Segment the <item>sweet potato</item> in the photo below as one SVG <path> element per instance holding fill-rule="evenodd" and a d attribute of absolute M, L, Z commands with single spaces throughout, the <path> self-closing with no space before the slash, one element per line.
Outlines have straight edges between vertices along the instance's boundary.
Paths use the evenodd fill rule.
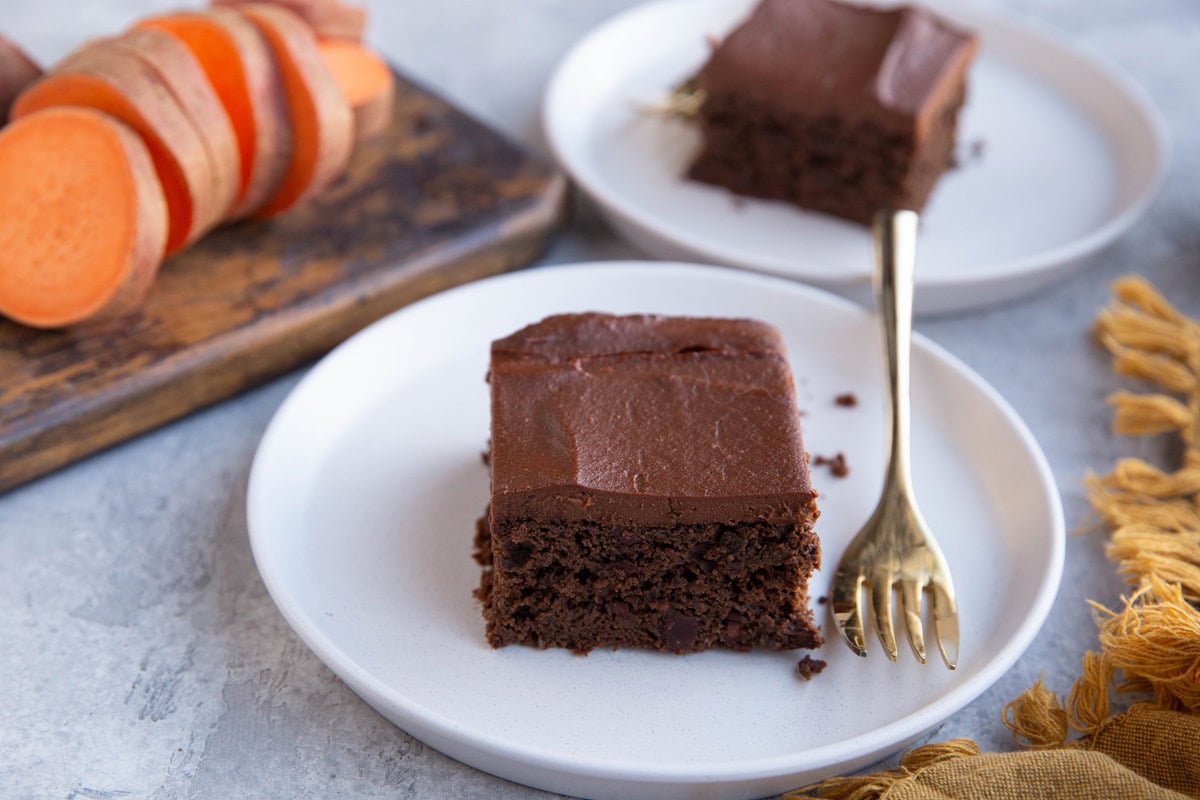
<path fill-rule="evenodd" d="M 221 214 L 212 196 L 213 180 L 209 158 L 199 134 L 168 88 L 148 65 L 122 51 L 115 52 L 102 41 L 86 45 L 54 68 L 51 73 L 29 87 L 15 100 L 11 118 L 18 119 L 40 110 L 57 106 L 85 106 L 109 114 L 135 130 L 143 139 L 160 181 L 168 212 L 167 254 L 173 253 L 200 236 L 216 222 Z"/>
<path fill-rule="evenodd" d="M 356 137 L 359 141 L 372 137 L 384 130 L 390 125 L 394 108 L 395 82 L 392 72 L 382 58 L 364 46 L 349 40 L 324 40 L 320 44 L 321 54 L 354 114 Z"/>
<path fill-rule="evenodd" d="M 239 10 L 258 27 L 270 45 L 283 81 L 292 135 L 291 159 L 283 179 L 276 191 L 256 215 L 265 217 L 284 211 L 323 188 L 342 173 L 349 160 L 354 144 L 353 115 L 336 82 L 322 59 L 317 41 L 309 27 L 297 16 L 280 7 L 263 3 L 251 3 L 240 6 Z"/>
<path fill-rule="evenodd" d="M 237 139 L 228 115 L 200 63 L 179 39 L 164 31 L 153 29 L 135 29 L 109 40 L 107 47 L 123 49 L 150 66 L 178 102 L 199 135 L 210 162 L 212 183 L 212 200 L 217 217 L 211 221 L 213 226 L 223 220 L 232 208 L 241 188 L 241 170 Z"/>
<path fill-rule="evenodd" d="M 366 23 L 366 11 L 362 7 L 346 5 L 338 0 L 265 0 L 273 4 L 286 9 L 305 21 L 320 39 L 343 39 L 361 43 Z M 249 2 L 263 2 L 263 0 L 213 0 L 212 6 L 239 7 Z"/>
<path fill-rule="evenodd" d="M 30 326 L 51 328 L 130 311 L 144 299 L 162 261 L 168 228 L 166 205 L 149 153 L 138 135 L 116 119 L 84 107 L 53 107 L 24 115 L 0 132 L 0 256 L 0 314 Z"/>
<path fill-rule="evenodd" d="M 290 161 L 290 130 L 281 80 L 268 45 L 259 30 L 241 14 L 228 8 L 214 8 L 206 12 L 179 13 L 142 20 L 135 27 L 161 30 L 174 36 L 187 47 L 202 67 L 229 116 L 237 139 L 241 170 L 239 194 L 227 218 L 236 219 L 257 211 L 278 186 Z"/>
<path fill-rule="evenodd" d="M 28 85 L 41 76 L 42 71 L 35 61 L 13 42 L 0 34 L 0 126 L 8 119 L 9 109 L 16 96 Z"/>

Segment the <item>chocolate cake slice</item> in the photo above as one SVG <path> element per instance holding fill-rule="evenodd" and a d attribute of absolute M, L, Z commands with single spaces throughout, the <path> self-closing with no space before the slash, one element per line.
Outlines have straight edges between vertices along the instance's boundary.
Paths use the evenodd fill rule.
<path fill-rule="evenodd" d="M 780 200 L 865 223 L 880 209 L 922 209 L 937 180 L 952 163 L 958 113 L 965 99 L 967 69 L 978 47 L 977 38 L 924 9 L 907 6 L 885 10 L 828 0 L 763 0 L 748 18 L 717 46 L 694 80 L 703 97 L 698 113 L 704 146 L 688 172 L 691 178 L 725 187 L 738 194 Z"/>
<path fill-rule="evenodd" d="M 778 331 L 764 323 L 742 320 L 582 314 L 553 316 L 492 344 L 490 377 L 492 405 L 491 504 L 477 534 L 477 557 L 485 566 L 480 590 L 488 642 L 497 647 L 515 644 L 586 651 L 599 647 L 645 647 L 683 653 L 714 647 L 787 649 L 816 647 L 822 642 L 807 603 L 807 579 L 821 558 L 813 523 L 818 514 L 803 447 L 792 379 Z"/>

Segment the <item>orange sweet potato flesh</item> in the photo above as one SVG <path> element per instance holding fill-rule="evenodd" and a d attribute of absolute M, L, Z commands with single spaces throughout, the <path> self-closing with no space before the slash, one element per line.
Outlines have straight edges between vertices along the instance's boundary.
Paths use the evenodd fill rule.
<path fill-rule="evenodd" d="M 18 46 L 0 34 L 0 125 L 7 120 L 10 106 L 17 95 L 27 86 L 41 76 L 42 71 L 35 61 Z"/>
<path fill-rule="evenodd" d="M 266 0 L 291 12 L 305 21 L 320 39 L 342 39 L 358 42 L 362 41 L 366 23 L 366 11 L 362 7 L 347 5 L 337 0 Z M 213 0 L 212 5 L 238 8 L 250 2 L 258 2 L 262 0 Z"/>
<path fill-rule="evenodd" d="M 0 244 L 0 314 L 31 327 L 55 328 L 135 310 L 148 292 L 162 260 L 168 227 L 165 201 L 149 154 L 138 135 L 117 120 L 87 108 L 54 107 L 27 114 L 0 131 Z"/>
<path fill-rule="evenodd" d="M 281 81 L 267 43 L 257 28 L 239 13 L 227 8 L 215 8 L 206 12 L 178 13 L 139 21 L 136 27 L 160 30 L 174 36 L 187 47 L 203 69 L 228 115 L 237 140 L 241 171 L 239 191 L 233 208 L 226 218 L 236 219 L 257 211 L 279 184 L 290 162 L 290 129 Z"/>
<path fill-rule="evenodd" d="M 14 101 L 11 116 L 16 120 L 43 109 L 61 106 L 82 106 L 104 112 L 126 124 L 142 137 L 160 181 L 168 212 L 167 255 L 174 253 L 204 233 L 219 216 L 213 204 L 211 167 L 204 145 L 190 120 L 166 87 L 149 66 L 121 52 L 114 52 L 101 41 L 87 45 L 55 67 L 51 73 L 29 87 Z"/>
<path fill-rule="evenodd" d="M 228 115 L 199 61 L 179 39 L 167 32 L 154 29 L 135 29 L 109 40 L 106 46 L 123 50 L 146 63 L 169 90 L 199 135 L 209 160 L 212 186 L 211 200 L 215 217 L 205 220 L 206 227 L 212 227 L 224 219 L 241 192 L 241 170 L 237 139 Z"/>
<path fill-rule="evenodd" d="M 284 211 L 322 189 L 343 172 L 352 152 L 354 142 L 353 115 L 336 82 L 322 59 L 317 41 L 311 30 L 300 18 L 280 7 L 262 3 L 240 5 L 239 9 L 262 32 L 273 52 L 283 83 L 292 134 L 291 159 L 281 184 L 255 216 L 267 217 Z"/>
<path fill-rule="evenodd" d="M 395 84 L 393 74 L 381 57 L 362 45 L 348 40 L 324 40 L 320 44 L 321 54 L 327 66 L 337 82 L 354 115 L 356 136 L 359 141 L 369 138 L 383 131 L 390 125 L 394 108 Z"/>

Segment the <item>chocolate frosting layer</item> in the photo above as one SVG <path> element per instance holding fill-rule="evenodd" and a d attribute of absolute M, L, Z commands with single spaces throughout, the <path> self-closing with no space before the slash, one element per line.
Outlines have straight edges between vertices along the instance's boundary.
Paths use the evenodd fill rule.
<path fill-rule="evenodd" d="M 791 113 L 812 117 L 829 114 L 921 131 L 927 126 L 924 117 L 938 113 L 960 81 L 978 46 L 977 37 L 952 25 L 926 9 L 908 6 L 885 10 L 830 0 L 762 0 L 749 17 L 718 46 L 697 76 L 698 85 L 710 94 L 733 93 Z"/>
<path fill-rule="evenodd" d="M 792 381 L 779 332 L 764 323 L 741 320 L 578 314 L 551 317 L 492 344 L 492 513 L 496 518 L 576 520 L 642 525 L 788 519 L 816 514 Z"/>

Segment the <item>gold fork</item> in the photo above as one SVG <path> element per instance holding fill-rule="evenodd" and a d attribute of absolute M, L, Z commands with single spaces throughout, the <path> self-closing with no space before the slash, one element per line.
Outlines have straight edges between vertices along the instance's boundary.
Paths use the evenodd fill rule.
<path fill-rule="evenodd" d="M 916 504 L 911 481 L 909 441 L 910 359 L 914 267 L 918 217 L 912 210 L 881 213 L 874 222 L 877 303 L 883 325 L 890 402 L 889 455 L 883 493 L 873 513 L 843 554 L 833 581 L 832 602 L 833 616 L 845 640 L 856 654 L 866 657 L 862 590 L 869 583 L 877 632 L 888 659 L 896 661 L 897 651 L 893 625 L 893 589 L 898 583 L 909 642 L 919 662 L 927 661 L 921 609 L 923 591 L 933 595 L 932 614 L 941 657 L 950 670 L 957 666 L 959 643 L 958 619 L 954 588 L 946 561 Z"/>

